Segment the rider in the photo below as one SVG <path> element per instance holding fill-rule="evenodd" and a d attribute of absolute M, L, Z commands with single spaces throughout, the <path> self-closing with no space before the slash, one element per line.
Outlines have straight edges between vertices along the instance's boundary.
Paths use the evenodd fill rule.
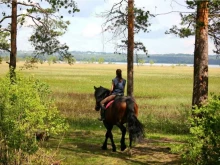
<path fill-rule="evenodd" d="M 121 69 L 117 69 L 116 72 L 116 76 L 112 81 L 112 83 L 110 91 L 110 95 L 104 99 L 100 102 L 101 110 L 101 118 L 99 119 L 100 121 L 104 120 L 105 113 L 105 109 L 106 109 L 104 105 L 106 103 L 114 99 L 117 95 L 122 96 L 124 95 L 124 91 L 126 83 L 126 80 L 122 78 L 122 71 Z"/>

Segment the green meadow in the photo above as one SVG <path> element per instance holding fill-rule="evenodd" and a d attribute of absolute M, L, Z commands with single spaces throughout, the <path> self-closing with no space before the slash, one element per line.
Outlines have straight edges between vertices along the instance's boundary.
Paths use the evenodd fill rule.
<path fill-rule="evenodd" d="M 29 70 L 20 70 L 25 75 L 31 75 L 50 85 L 51 90 L 57 106 L 61 112 L 68 120 L 70 127 L 69 131 L 63 135 L 58 137 L 52 137 L 44 146 L 50 153 L 47 158 L 49 162 L 59 161 L 62 165 L 79 164 L 105 164 L 109 165 L 114 164 L 118 164 L 122 165 L 129 164 L 180 164 L 181 147 L 185 142 L 189 134 L 189 130 L 188 117 L 190 116 L 193 82 L 193 67 L 181 66 L 138 66 L 134 65 L 134 96 L 139 107 L 139 120 L 144 124 L 146 136 L 144 140 L 134 145 L 134 147 L 123 152 L 119 149 L 121 132 L 116 126 L 113 131 L 115 142 L 117 146 L 117 152 L 113 153 L 109 142 L 108 151 L 102 151 L 101 146 L 104 140 L 105 130 L 102 122 L 98 121 L 99 113 L 94 110 L 95 102 L 93 95 L 94 90 L 93 86 L 102 86 L 110 89 L 111 81 L 115 76 L 115 70 L 121 68 L 123 76 L 126 80 L 127 74 L 126 65 L 112 64 L 76 64 L 72 65 L 64 64 L 38 64 L 37 68 Z M 216 68 L 209 68 L 209 93 L 220 94 L 220 67 Z M 0 77 L 3 77 L 8 71 L 8 64 L 0 64 Z M 24 64 L 18 61 L 17 66 L 17 71 Z M 47 151 L 39 151 L 38 156 L 41 158 L 42 153 Z M 128 145 L 128 134 L 125 139 Z"/>

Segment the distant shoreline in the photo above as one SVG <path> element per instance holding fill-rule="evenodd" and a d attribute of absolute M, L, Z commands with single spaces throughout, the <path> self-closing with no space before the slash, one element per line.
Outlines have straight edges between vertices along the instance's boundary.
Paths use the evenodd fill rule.
<path fill-rule="evenodd" d="M 161 63 L 156 63 L 152 64 L 148 63 L 140 64 L 134 63 L 135 66 L 139 65 L 137 66 L 178 66 L 176 67 L 180 66 L 193 67 L 193 64 L 177 64 Z M 121 65 L 125 65 L 128 63 L 124 62 L 114 62 L 108 63 L 110 62 L 105 62 L 101 64 L 108 64 L 106 65 L 111 64 Z M 220 68 L 220 65 L 215 65 L 211 64 L 207 66 L 210 66 L 208 67 L 216 68 Z M 87 62 L 80 61 L 75 62 L 78 64 L 82 64 Z M 98 62 L 94 62 L 93 64 L 99 64 Z"/>

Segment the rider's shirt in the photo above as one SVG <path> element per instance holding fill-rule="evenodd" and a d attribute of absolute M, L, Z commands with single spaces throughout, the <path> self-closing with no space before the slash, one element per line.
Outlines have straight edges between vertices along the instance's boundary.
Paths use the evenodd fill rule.
<path fill-rule="evenodd" d="M 124 92 L 124 89 L 126 84 L 126 80 L 124 79 L 122 79 L 121 83 L 120 81 L 117 77 L 112 80 L 112 81 L 114 84 L 114 88 L 112 92 L 113 95 L 122 94 L 123 96 Z"/>

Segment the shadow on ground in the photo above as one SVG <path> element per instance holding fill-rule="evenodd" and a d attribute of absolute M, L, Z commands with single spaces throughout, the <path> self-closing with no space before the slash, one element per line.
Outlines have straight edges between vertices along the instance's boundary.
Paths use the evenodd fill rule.
<path fill-rule="evenodd" d="M 117 152 L 112 152 L 110 143 L 110 139 L 108 145 L 108 150 L 102 150 L 101 147 L 102 143 L 104 140 L 104 135 L 96 134 L 96 132 L 84 131 L 77 131 L 68 135 L 68 139 L 64 139 L 64 143 L 60 145 L 60 149 L 64 150 L 67 152 L 79 154 L 88 156 L 95 157 L 100 156 L 108 158 L 115 158 L 119 159 L 123 162 L 125 162 L 128 164 L 152 165 L 164 165 L 168 164 L 171 165 L 180 164 L 180 156 L 176 154 L 170 153 L 171 149 L 168 146 L 169 143 L 178 143 L 172 140 L 164 139 L 159 139 L 155 140 L 149 139 L 144 139 L 139 143 L 135 145 L 131 148 L 127 148 L 125 151 L 121 152 L 120 149 L 120 134 L 115 135 L 114 139 L 117 147 Z M 127 145 L 128 143 L 128 139 L 126 139 Z M 159 145 L 163 142 L 163 146 Z M 104 164 L 109 164 L 105 162 Z M 53 140 L 56 141 L 56 139 Z M 167 147 L 166 145 L 167 142 Z"/>

